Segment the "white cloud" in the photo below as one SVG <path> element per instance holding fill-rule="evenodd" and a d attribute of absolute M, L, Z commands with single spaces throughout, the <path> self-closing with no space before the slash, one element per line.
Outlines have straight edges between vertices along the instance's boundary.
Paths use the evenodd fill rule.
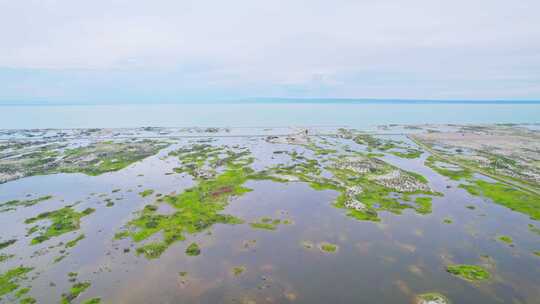
<path fill-rule="evenodd" d="M 18 69 L 68 70 L 75 69 L 105 71 L 114 70 L 183 71 L 193 84 L 203 87 L 209 84 L 226 87 L 268 87 L 259 93 L 274 92 L 273 86 L 287 86 L 326 87 L 336 95 L 346 94 L 351 96 L 384 95 L 384 89 L 399 88 L 398 94 L 407 95 L 406 85 L 415 79 L 428 85 L 458 79 L 462 81 L 493 81 L 492 86 L 506 79 L 522 79 L 533 87 L 538 87 L 540 64 L 540 0 L 526 0 L 515 2 L 496 0 L 412 0 L 406 1 L 374 0 L 360 1 L 284 0 L 266 1 L 240 0 L 218 1 L 201 0 L 191 1 L 133 1 L 0 0 L 0 67 Z M 369 73 L 384 76 L 377 88 L 363 82 Z M 438 87 L 426 88 L 427 95 L 436 96 Z M 465 94 L 473 95 L 481 91 L 472 87 Z M 399 74 L 400 79 L 385 82 L 386 77 L 392 79 Z M 411 89 L 411 95 L 422 94 Z M 462 88 L 449 88 L 463 93 Z M 350 75 L 363 75 L 359 79 Z"/>

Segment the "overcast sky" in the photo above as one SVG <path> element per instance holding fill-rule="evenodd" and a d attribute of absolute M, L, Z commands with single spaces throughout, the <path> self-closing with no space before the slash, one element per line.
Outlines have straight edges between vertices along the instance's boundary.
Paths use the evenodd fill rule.
<path fill-rule="evenodd" d="M 184 1 L 95 0 L 89 1 L 67 0 L 0 0 L 0 101 L 118 101 L 149 102 L 257 97 L 415 98 L 420 99 L 540 99 L 540 0 L 414 0 L 400 1 L 378 0 L 271 0 Z"/>

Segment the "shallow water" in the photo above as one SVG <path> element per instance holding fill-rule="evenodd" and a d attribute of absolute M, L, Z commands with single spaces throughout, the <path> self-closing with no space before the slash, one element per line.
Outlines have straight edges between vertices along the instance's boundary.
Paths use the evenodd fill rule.
<path fill-rule="evenodd" d="M 100 297 L 106 303 L 410 303 L 415 294 L 432 291 L 442 292 L 455 303 L 535 303 L 540 297 L 540 259 L 530 253 L 540 249 L 539 237 L 528 231 L 527 225 L 534 222 L 527 217 L 481 198 L 471 196 L 455 182 L 439 175 L 423 165 L 427 152 L 418 159 L 403 159 L 387 153 L 384 160 L 403 169 L 425 175 L 434 190 L 444 193 L 444 197 L 434 197 L 432 214 L 420 215 L 408 209 L 400 215 L 381 212 L 381 223 L 363 222 L 346 216 L 346 211 L 331 206 L 338 193 L 330 190 L 317 191 L 300 182 L 279 183 L 268 181 L 249 181 L 245 186 L 254 190 L 232 200 L 224 212 L 244 219 L 246 223 L 238 225 L 215 224 L 208 233 L 188 235 L 186 240 L 172 245 L 159 259 L 149 260 L 135 254 L 135 248 L 130 240 L 113 240 L 113 235 L 145 205 L 156 200 L 153 196 L 142 198 L 137 193 L 145 189 L 153 189 L 158 193 L 180 192 L 194 184 L 192 180 L 177 174 L 164 175 L 179 164 L 174 157 L 165 157 L 176 145 L 120 171 L 96 176 L 77 174 L 61 174 L 29 177 L 0 185 L 0 202 L 32 196 L 54 195 L 54 199 L 34 206 L 0 214 L 0 239 L 17 238 L 17 243 L 2 252 L 17 254 L 15 258 L 0 264 L 1 272 L 21 264 L 34 267 L 35 278 L 24 282 L 21 286 L 31 286 L 30 295 L 42 303 L 58 302 L 62 293 L 69 289 L 68 272 L 78 272 L 79 281 L 90 281 L 93 285 L 73 303 L 93 297 Z M 96 213 L 82 219 L 81 231 L 67 234 L 39 245 L 27 246 L 31 238 L 25 236 L 25 219 L 81 200 L 75 209 L 96 208 Z M 271 151 L 291 149 L 289 145 L 270 144 L 259 138 L 220 138 L 212 143 L 247 146 L 256 159 L 253 168 L 261 168 L 284 161 Z M 495 278 L 487 282 L 469 283 L 447 273 L 444 268 L 448 263 L 483 264 L 481 256 L 491 256 L 490 269 Z M 87 237 L 70 250 L 68 256 L 56 264 L 51 262 L 61 248 L 50 248 L 43 256 L 31 257 L 34 252 L 76 237 L 82 231 Z M 293 220 L 291 225 L 282 224 L 274 231 L 252 229 L 248 223 L 264 216 Z M 325 253 L 316 248 L 306 249 L 302 241 L 335 243 L 340 247 L 335 253 Z M 202 247 L 201 255 L 194 257 L 184 255 L 185 248 L 194 240 Z M 512 236 L 515 248 L 495 240 L 501 234 Z M 238 276 L 231 274 L 231 268 L 244 265 L 246 271 Z M 115 201 L 114 207 L 106 207 L 101 192 Z M 253 246 L 244 249 L 244 241 L 257 240 Z M 453 224 L 443 224 L 443 218 L 452 218 Z M 179 145 L 189 144 L 189 140 L 180 140 Z M 466 209 L 467 205 L 475 205 L 475 210 Z M 185 277 L 178 276 L 180 272 L 188 272 Z M 1 303 L 10 303 L 8 297 Z"/>

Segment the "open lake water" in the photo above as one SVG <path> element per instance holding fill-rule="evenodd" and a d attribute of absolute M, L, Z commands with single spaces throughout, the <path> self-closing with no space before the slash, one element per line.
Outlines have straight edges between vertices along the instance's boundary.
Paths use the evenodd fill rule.
<path fill-rule="evenodd" d="M 222 104 L 210 104 L 97 105 L 89 106 L 78 105 L 68 106 L 0 106 L 0 129 L 61 128 L 123 128 L 148 126 L 169 127 L 215 126 L 242 127 L 309 126 L 315 125 L 334 126 L 344 125 L 356 128 L 364 128 L 376 125 L 389 124 L 462 123 L 540 123 L 540 104 L 504 104 L 500 103 L 486 104 L 428 103 L 365 103 L 361 104 L 351 103 L 341 103 L 337 104 L 321 103 L 236 104 L 232 103 Z"/>

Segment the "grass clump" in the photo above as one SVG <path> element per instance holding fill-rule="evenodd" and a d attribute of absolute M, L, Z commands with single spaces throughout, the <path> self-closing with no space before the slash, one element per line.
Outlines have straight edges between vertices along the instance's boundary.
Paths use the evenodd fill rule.
<path fill-rule="evenodd" d="M 373 136 L 368 134 L 361 134 L 354 137 L 354 141 L 359 144 L 367 145 L 370 152 L 375 149 L 375 150 L 386 151 L 398 147 L 393 140 L 384 140 Z"/>
<path fill-rule="evenodd" d="M 528 224 L 529 231 L 531 231 L 531 232 L 540 236 L 540 228 L 539 228 L 536 226 L 532 224 Z"/>
<path fill-rule="evenodd" d="M 72 240 L 67 242 L 65 245 L 66 248 L 71 248 L 77 245 L 78 242 L 85 238 L 85 236 L 83 233 L 76 238 Z"/>
<path fill-rule="evenodd" d="M 19 288 L 18 280 L 23 279 L 27 273 L 33 270 L 33 268 L 20 266 L 19 267 L 13 268 L 1 274 L 0 275 L 0 297 L 5 295 Z"/>
<path fill-rule="evenodd" d="M 26 287 L 27 288 L 22 288 L 18 290 L 15 292 L 15 296 L 16 298 L 20 298 L 27 294 L 30 290 L 30 288 Z"/>
<path fill-rule="evenodd" d="M 492 183 L 481 180 L 476 180 L 472 184 L 462 185 L 459 186 L 467 190 L 470 194 L 478 196 L 484 196 L 491 199 L 495 203 L 506 207 L 510 209 L 527 215 L 534 220 L 540 220 L 540 196 L 519 190 L 502 183 Z"/>
<path fill-rule="evenodd" d="M 503 235 L 499 235 L 497 239 L 502 242 L 510 245 L 513 244 L 513 239 L 509 236 Z"/>
<path fill-rule="evenodd" d="M 162 142 L 150 140 L 141 140 L 139 141 L 117 142 L 106 141 L 98 142 L 72 149 L 67 149 L 55 144 L 42 147 L 35 147 L 31 153 L 26 153 L 10 158 L 5 159 L 0 161 L 0 171 L 10 172 L 13 176 L 10 180 L 16 179 L 28 176 L 41 175 L 60 173 L 81 173 L 94 176 L 109 172 L 120 170 L 136 162 L 156 153 L 167 144 Z"/>
<path fill-rule="evenodd" d="M 235 276 L 239 276 L 245 272 L 246 268 L 245 266 L 236 266 L 238 267 L 233 267 L 231 273 Z"/>
<path fill-rule="evenodd" d="M 422 155 L 423 152 L 419 150 L 414 149 L 410 149 L 406 151 L 408 152 L 402 152 L 398 151 L 390 152 L 392 154 L 401 158 L 413 159 L 418 158 Z"/>
<path fill-rule="evenodd" d="M 426 214 L 430 214 L 432 211 L 432 197 L 415 197 L 415 202 L 417 206 L 415 209 L 417 213 L 424 215 Z"/>
<path fill-rule="evenodd" d="M 324 252 L 331 253 L 333 253 L 337 251 L 338 249 L 338 245 L 326 242 L 323 242 L 319 244 L 319 249 Z"/>
<path fill-rule="evenodd" d="M 145 197 L 152 195 L 154 192 L 154 190 L 152 189 L 147 189 L 139 193 L 140 196 L 144 198 Z"/>
<path fill-rule="evenodd" d="M 201 251 L 201 250 L 197 243 L 191 243 L 186 249 L 186 251 L 185 251 L 188 256 L 196 256 L 200 255 Z"/>
<path fill-rule="evenodd" d="M 43 201 L 45 201 L 50 199 L 54 196 L 48 195 L 47 196 L 43 196 L 35 199 L 27 200 L 13 200 L 0 204 L 0 212 L 8 212 L 6 211 L 16 210 L 16 208 L 20 206 L 24 207 L 28 207 L 33 206 Z"/>
<path fill-rule="evenodd" d="M 64 159 L 60 166 L 53 171 L 72 173 L 78 172 L 94 176 L 109 172 L 118 171 L 132 164 L 156 153 L 165 146 L 164 144 L 156 141 L 146 140 L 126 143 L 100 142 L 79 148 L 66 150 Z"/>
<path fill-rule="evenodd" d="M 491 274 L 486 270 L 483 267 L 475 265 L 456 264 L 454 265 L 447 265 L 446 271 L 465 280 L 473 282 L 486 280 L 490 278 Z"/>
<path fill-rule="evenodd" d="M 118 240 L 126 238 L 129 236 L 129 232 L 127 231 L 123 231 L 115 233 L 114 238 L 116 240 Z"/>
<path fill-rule="evenodd" d="M 70 303 L 75 299 L 82 293 L 91 286 L 91 282 L 79 282 L 77 283 L 73 284 L 68 293 L 66 293 L 62 294 L 61 304 L 68 304 Z"/>
<path fill-rule="evenodd" d="M 276 230 L 278 225 L 281 223 L 281 219 L 274 219 L 266 217 L 262 217 L 259 221 L 250 223 L 250 227 L 257 229 L 272 230 Z"/>
<path fill-rule="evenodd" d="M 51 224 L 47 227 L 42 227 L 42 229 L 34 228 L 38 226 L 30 227 L 29 234 L 40 231 L 40 234 L 32 239 L 31 244 L 38 244 L 57 236 L 80 229 L 80 222 L 81 218 L 93 213 L 96 210 L 92 208 L 88 208 L 80 212 L 73 210 L 72 206 L 66 206 L 66 207 L 53 211 L 42 213 L 35 217 L 25 220 L 25 224 L 29 224 L 45 220 L 49 220 Z"/>
<path fill-rule="evenodd" d="M 16 255 L 10 254 L 0 254 L 0 263 L 1 263 L 8 260 L 9 259 L 13 258 Z"/>
<path fill-rule="evenodd" d="M 84 301 L 80 303 L 82 304 L 100 304 L 101 302 L 101 298 L 93 298 L 85 300 Z"/>
<path fill-rule="evenodd" d="M 152 242 L 154 243 L 149 243 L 137 248 L 136 250 L 137 254 L 144 254 L 145 257 L 149 259 L 158 258 L 168 247 L 168 246 L 162 243 Z"/>
<path fill-rule="evenodd" d="M 8 240 L 0 242 L 0 250 L 5 248 L 13 244 L 18 240 L 15 239 L 12 239 Z"/>
<path fill-rule="evenodd" d="M 437 158 L 433 156 L 429 156 L 425 161 L 425 165 L 429 167 L 438 173 L 449 178 L 453 180 L 469 179 L 473 177 L 473 172 L 468 169 L 458 168 L 460 169 L 449 169 L 441 167 L 436 164 L 438 160 Z"/>
<path fill-rule="evenodd" d="M 448 218 L 444 218 L 443 221 L 444 224 L 449 224 L 453 223 L 453 220 L 452 219 L 447 217 Z"/>
<path fill-rule="evenodd" d="M 321 147 L 313 143 L 311 143 L 306 145 L 305 146 L 305 147 L 315 152 L 315 155 L 324 155 L 333 154 L 337 152 L 337 150 L 333 149 L 329 149 Z"/>

